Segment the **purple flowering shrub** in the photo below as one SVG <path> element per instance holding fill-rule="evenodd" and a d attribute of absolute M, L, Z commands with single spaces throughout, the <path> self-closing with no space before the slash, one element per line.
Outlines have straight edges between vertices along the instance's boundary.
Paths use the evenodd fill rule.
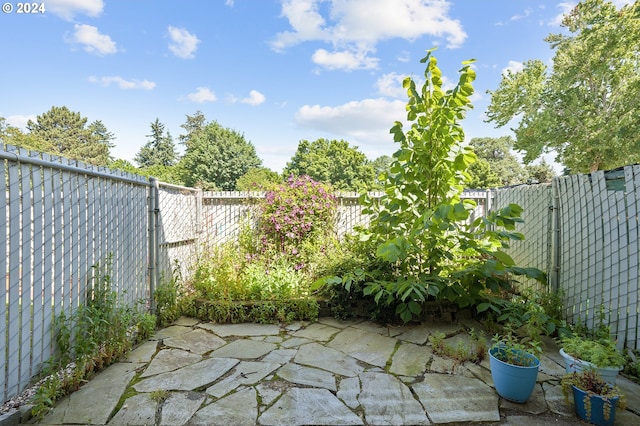
<path fill-rule="evenodd" d="M 267 193 L 259 211 L 258 224 L 257 230 L 259 238 L 260 251 L 264 254 L 269 253 L 269 256 L 283 257 L 293 262 L 295 270 L 304 269 L 308 248 L 315 246 L 314 242 L 334 232 L 334 219 L 337 207 L 337 201 L 330 188 L 323 184 L 315 181 L 308 176 L 295 177 L 291 175 L 285 183 Z"/>

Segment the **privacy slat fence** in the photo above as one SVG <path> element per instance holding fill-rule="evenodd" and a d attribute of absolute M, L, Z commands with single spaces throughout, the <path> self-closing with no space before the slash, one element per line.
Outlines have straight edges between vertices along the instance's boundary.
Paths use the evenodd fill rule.
<path fill-rule="evenodd" d="M 62 311 L 69 316 L 81 304 L 96 265 L 112 262 L 112 283 L 122 302 L 132 306 L 141 301 L 153 307 L 151 294 L 156 285 L 168 279 L 175 269 L 188 279 L 202 247 L 227 241 L 237 236 L 243 222 L 263 193 L 217 193 L 165 184 L 138 176 L 94 167 L 53 156 L 2 146 L 0 153 L 0 203 L 0 267 L 6 274 L 3 299 L 0 306 L 0 393 L 5 401 L 21 392 L 54 352 L 52 322 Z M 640 167 L 631 165 L 623 170 L 557 178 L 551 184 L 513 187 L 490 191 L 466 192 L 465 197 L 475 199 L 478 204 L 474 217 L 515 202 L 523 207 L 525 223 L 517 229 L 526 235 L 526 240 L 512 243 L 510 253 L 519 265 L 537 267 L 549 273 L 551 291 L 563 291 L 565 316 L 571 322 L 585 321 L 592 327 L 601 302 L 611 313 L 607 319 L 623 345 L 636 349 L 640 348 L 638 329 L 640 297 L 638 292 L 640 243 L 638 221 L 640 198 Z M 340 194 L 336 232 L 337 236 L 348 232 L 357 224 L 368 223 L 355 194 Z M 536 285 L 524 281 L 523 286 Z"/>
<path fill-rule="evenodd" d="M 92 267 L 112 262 L 112 281 L 122 303 L 130 305 L 149 300 L 147 249 L 148 239 L 146 214 L 149 185 L 145 178 L 106 170 L 56 157 L 5 146 L 0 152 L 0 202 L 0 270 L 6 271 L 0 310 L 0 393 L 4 402 L 22 391 L 53 353 L 52 321 L 63 312 L 69 316 L 83 303 L 87 286 L 96 270 Z"/>

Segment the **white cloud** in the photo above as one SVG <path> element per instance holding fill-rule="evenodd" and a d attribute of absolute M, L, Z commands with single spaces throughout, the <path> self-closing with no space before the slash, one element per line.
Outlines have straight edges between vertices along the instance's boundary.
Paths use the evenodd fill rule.
<path fill-rule="evenodd" d="M 316 105 L 306 105 L 300 108 L 295 116 L 296 123 L 302 127 L 331 133 L 338 138 L 348 140 L 351 144 L 359 146 L 367 155 L 372 157 L 379 156 L 382 149 L 388 154 L 393 143 L 393 139 L 389 131 L 395 121 L 403 121 L 406 117 L 405 102 L 398 100 L 391 101 L 384 98 L 378 98 L 349 102 L 345 104 L 333 107 Z"/>
<path fill-rule="evenodd" d="M 186 29 L 169 26 L 168 30 L 171 41 L 169 44 L 169 50 L 176 56 L 185 59 L 190 59 L 195 57 L 195 52 L 200 41 L 195 34 L 189 33 Z"/>
<path fill-rule="evenodd" d="M 312 56 L 312 61 L 317 64 L 325 68 L 332 70 L 338 70 L 373 69 L 377 68 L 379 59 L 367 56 L 367 52 L 363 51 L 348 52 L 350 51 L 329 52 L 324 49 L 318 49 Z"/>
<path fill-rule="evenodd" d="M 397 38 L 414 40 L 424 36 L 428 36 L 447 39 L 447 47 L 453 48 L 461 46 L 467 36 L 460 21 L 449 17 L 449 2 L 445 0 L 354 0 L 350 1 L 338 0 L 282 0 L 282 16 L 288 19 L 291 29 L 277 34 L 271 44 L 273 50 L 280 51 L 296 44 L 311 41 L 321 41 L 332 45 L 334 51 L 330 52 L 324 49 L 317 50 L 313 57 L 314 62 L 331 69 L 366 69 L 377 67 L 377 59 L 368 55 L 375 52 L 377 43 L 383 40 Z"/>
<path fill-rule="evenodd" d="M 513 15 L 510 19 L 512 22 L 520 20 L 530 16 L 533 10 L 530 8 L 526 8 L 523 14 L 519 14 Z"/>
<path fill-rule="evenodd" d="M 375 85 L 378 91 L 381 95 L 390 97 L 395 98 L 401 98 L 406 97 L 406 92 L 402 85 L 405 76 L 393 72 L 383 75 L 376 81 Z"/>
<path fill-rule="evenodd" d="M 47 0 L 45 3 L 46 10 L 66 20 L 71 21 L 78 14 L 85 15 L 91 17 L 97 17 L 102 13 L 104 6 L 103 0 Z"/>
<path fill-rule="evenodd" d="M 255 106 L 259 105 L 265 102 L 266 98 L 263 94 L 258 91 L 254 90 L 251 90 L 249 96 L 249 97 L 241 99 L 240 102 Z"/>
<path fill-rule="evenodd" d="M 26 130 L 26 127 L 29 120 L 35 121 L 38 117 L 35 115 L 12 115 L 5 118 L 6 124 L 11 126 L 16 127 L 22 130 Z"/>
<path fill-rule="evenodd" d="M 198 87 L 196 91 L 187 95 L 188 99 L 194 102 L 201 103 L 209 102 L 213 102 L 217 100 L 216 96 L 209 88 L 205 87 Z"/>
<path fill-rule="evenodd" d="M 524 64 L 521 62 L 510 60 L 508 63 L 507 67 L 503 68 L 502 71 L 502 75 L 507 75 L 508 71 L 514 74 L 520 71 L 524 68 Z"/>
<path fill-rule="evenodd" d="M 83 45 L 85 51 L 102 56 L 110 54 L 115 54 L 117 51 L 116 43 L 107 35 L 100 33 L 96 27 L 84 24 L 75 24 L 74 27 L 75 31 L 72 37 L 69 41 L 73 43 L 77 43 Z"/>
<path fill-rule="evenodd" d="M 151 90 L 156 87 L 156 83 L 146 80 L 138 81 L 140 80 L 126 80 L 119 76 L 104 76 L 99 78 L 94 76 L 90 76 L 88 80 L 92 83 L 99 84 L 106 87 L 112 84 L 116 84 L 120 89 L 130 90 L 131 89 L 136 89 Z"/>

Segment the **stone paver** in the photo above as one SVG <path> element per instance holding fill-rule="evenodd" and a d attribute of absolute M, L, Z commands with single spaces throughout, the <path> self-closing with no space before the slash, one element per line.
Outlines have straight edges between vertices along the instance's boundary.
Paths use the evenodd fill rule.
<path fill-rule="evenodd" d="M 60 401 L 41 423 L 53 425 L 78 424 L 123 425 L 127 424 L 174 425 L 244 424 L 249 425 L 365 425 L 446 424 L 536 425 L 540 424 L 581 425 L 574 413 L 572 403 L 566 403 L 559 384 L 564 368 L 553 341 L 547 342 L 537 385 L 528 403 L 517 404 L 500 399 L 494 389 L 488 360 L 463 364 L 433 354 L 427 336 L 443 331 L 452 344 L 470 337 L 464 330 L 481 328 L 477 321 L 467 320 L 456 324 L 430 323 L 401 326 L 384 326 L 361 320 L 346 321 L 324 318 L 313 324 L 298 322 L 285 326 L 254 324 L 209 324 L 182 317 L 173 325 L 157 332 L 154 338 L 135 349 L 122 362 L 114 364 L 91 380 L 78 391 Z M 616 426 L 640 425 L 640 386 L 620 376 L 617 383 L 627 394 L 629 409 L 616 413 Z M 0 418 L 0 426 L 15 426 L 20 416 L 10 413 Z M 131 395 L 122 402 L 123 395 Z"/>
<path fill-rule="evenodd" d="M 277 372 L 278 376 L 285 380 L 296 384 L 303 385 L 313 386 L 327 389 L 336 392 L 336 381 L 334 375 L 326 371 L 300 365 L 293 363 L 289 363 L 281 367 Z"/>
<path fill-rule="evenodd" d="M 477 421 L 495 422 L 500 420 L 500 414 L 498 408 L 499 397 L 492 389 L 480 380 L 452 375 L 433 374 L 425 376 L 424 382 L 415 384 L 411 387 L 426 410 L 429 417 L 434 423 L 443 423 Z"/>
<path fill-rule="evenodd" d="M 243 361 L 236 365 L 232 374 L 217 382 L 206 390 L 207 394 L 219 398 L 227 394 L 242 385 L 256 384 L 280 366 L 280 364 L 263 362 Z"/>
<path fill-rule="evenodd" d="M 159 374 L 143 380 L 135 384 L 133 387 L 137 392 L 152 392 L 158 390 L 176 390 L 180 391 L 193 390 L 212 383 L 217 379 L 226 373 L 237 364 L 240 360 L 228 358 L 214 358 L 201 361 L 176 370 Z"/>
<path fill-rule="evenodd" d="M 417 425 L 430 424 L 423 407 L 413 396 L 409 387 L 390 374 L 375 373 L 363 373 L 359 376 L 362 384 L 362 389 L 358 399 L 364 409 L 365 419 L 369 424 L 378 425 L 386 424 L 391 425 Z"/>
<path fill-rule="evenodd" d="M 239 391 L 208 405 L 197 411 L 187 424 L 207 426 L 214 425 L 255 425 L 258 413 L 256 389 L 252 388 L 245 388 Z"/>
<path fill-rule="evenodd" d="M 363 421 L 329 391 L 324 389 L 291 388 L 270 408 L 258 418 L 260 425 L 300 425 L 304 424 L 315 425 L 363 425 Z"/>
<path fill-rule="evenodd" d="M 301 346 L 295 358 L 294 359 L 296 363 L 316 367 L 341 375 L 350 377 L 355 376 L 364 371 L 364 368 L 358 364 L 357 360 L 335 349 L 326 347 L 316 343 L 312 343 Z"/>
<path fill-rule="evenodd" d="M 381 367 L 385 367 L 395 348 L 397 340 L 393 338 L 355 328 L 349 327 L 338 333 L 327 345 L 327 346 L 338 350 L 366 363 Z"/>
<path fill-rule="evenodd" d="M 224 346 L 226 343 L 223 339 L 202 329 L 195 329 L 181 335 L 164 339 L 163 343 L 167 346 L 184 350 L 198 354 L 204 354 Z"/>
<path fill-rule="evenodd" d="M 187 423 L 190 419 L 200 407 L 205 399 L 205 394 L 194 392 L 175 392 L 170 394 L 168 398 L 164 402 L 161 410 L 160 419 L 160 425 L 165 426 L 181 426 Z"/>
<path fill-rule="evenodd" d="M 242 339 L 240 340 L 236 340 L 214 351 L 210 355 L 211 357 L 222 358 L 228 358 L 251 359 L 259 358 L 265 355 L 271 351 L 277 348 L 276 344 L 253 340 L 248 340 Z"/>
<path fill-rule="evenodd" d="M 431 348 L 410 343 L 401 343 L 397 350 L 393 356 L 391 366 L 389 372 L 396 375 L 407 376 L 417 376 L 423 374 L 426 370 L 427 364 L 430 360 L 433 354 Z"/>
<path fill-rule="evenodd" d="M 166 349 L 159 352 L 153 359 L 149 365 L 141 375 L 143 378 L 170 371 L 173 371 L 191 364 L 193 364 L 203 359 L 200 355 L 177 349 Z"/>
<path fill-rule="evenodd" d="M 150 394 L 143 393 L 141 394 L 135 395 L 127 399 L 125 404 L 121 408 L 109 422 L 110 425 L 148 425 L 155 424 L 158 402 L 153 400 Z"/>

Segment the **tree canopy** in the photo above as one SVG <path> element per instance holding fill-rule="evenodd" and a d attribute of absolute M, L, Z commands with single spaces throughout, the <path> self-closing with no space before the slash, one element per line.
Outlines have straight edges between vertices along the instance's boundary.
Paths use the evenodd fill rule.
<path fill-rule="evenodd" d="M 343 140 L 328 140 L 322 138 L 312 142 L 305 140 L 300 141 L 296 152 L 283 171 L 284 176 L 292 175 L 299 176 L 306 175 L 319 182 L 330 183 L 335 190 L 352 191 L 368 190 L 374 188 L 377 183 L 375 169 L 364 153 Z"/>
<path fill-rule="evenodd" d="M 532 60 L 525 63 L 521 71 L 504 75 L 498 89 L 493 93 L 487 115 L 498 127 L 505 126 L 514 119 L 520 120 L 518 126 L 514 131 L 516 136 L 515 149 L 525 153 L 524 162 L 529 163 L 548 151 L 556 151 L 556 160 L 575 172 L 586 172 L 609 169 L 640 161 L 640 116 L 637 112 L 637 100 L 640 94 L 640 2 L 635 2 L 618 10 L 613 3 L 600 0 L 584 0 L 563 18 L 562 26 L 568 30 L 568 34 L 551 34 L 545 39 L 555 51 L 551 70 L 540 60 Z"/>
<path fill-rule="evenodd" d="M 207 189 L 230 190 L 236 190 L 237 180 L 249 170 L 261 165 L 261 161 L 257 155 L 253 144 L 245 140 L 244 135 L 234 130 L 225 128 L 218 123 L 214 121 L 208 123 L 201 128 L 194 132 L 190 132 L 186 141 L 186 151 L 180 163 L 185 173 L 185 184 L 189 186 L 200 186 Z"/>
<path fill-rule="evenodd" d="M 113 134 L 109 132 L 104 124 L 100 121 L 96 121 L 87 126 L 88 119 L 77 112 L 72 112 L 65 106 L 59 107 L 53 106 L 50 110 L 38 116 L 35 121 L 29 119 L 27 126 L 30 138 L 21 140 L 30 148 L 66 157 L 73 160 L 79 160 L 96 165 L 107 165 L 110 160 L 110 150 L 112 146 Z M 15 139 L 12 143 L 21 141 L 20 132 L 14 132 Z"/>
<path fill-rule="evenodd" d="M 142 168 L 146 168 L 156 166 L 163 166 L 168 167 L 176 164 L 178 157 L 172 137 L 168 131 L 165 134 L 165 126 L 157 119 L 151 123 L 151 134 L 147 135 L 149 139 L 136 155 L 134 159 Z"/>

